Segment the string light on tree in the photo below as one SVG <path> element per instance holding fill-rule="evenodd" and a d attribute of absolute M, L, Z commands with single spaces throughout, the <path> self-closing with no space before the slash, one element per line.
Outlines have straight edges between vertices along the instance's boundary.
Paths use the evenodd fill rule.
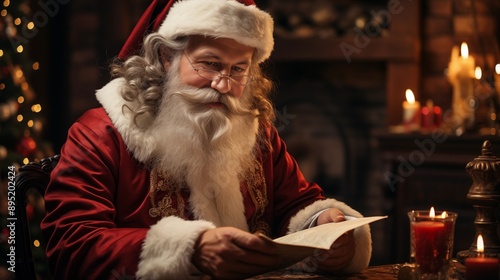
<path fill-rule="evenodd" d="M 36 29 L 30 13 L 30 0 L 2 0 L 0 4 L 0 14 L 1 18 L 0 25 L 0 78 L 0 136 L 2 143 L 1 165 L 2 169 L 13 164 L 20 165 L 26 161 L 40 159 L 40 156 L 48 156 L 53 154 L 49 144 L 42 141 L 43 135 L 42 106 L 32 84 L 30 82 L 36 71 L 40 69 L 40 63 L 36 61 L 30 61 L 29 52 L 30 44 L 34 40 L 26 41 L 19 40 L 24 32 Z"/>
<path fill-rule="evenodd" d="M 35 54 L 30 52 L 30 44 L 36 40 L 19 40 L 26 31 L 32 32 L 36 25 L 30 20 L 30 3 L 39 3 L 32 0 L 1 0 L 0 5 L 0 131 L 0 167 L 2 178 L 6 178 L 8 168 L 13 166 L 17 169 L 22 165 L 54 154 L 50 143 L 44 140 L 43 131 L 42 98 L 38 97 L 39 92 L 35 91 L 36 85 L 30 83 L 40 68 L 40 62 L 34 62 L 29 56 Z M 46 263 L 43 243 L 38 246 L 32 248 L 32 253 L 36 263 Z M 48 268 L 42 266 L 35 268 L 40 279 L 50 279 Z M 30 227 L 39 228 L 40 220 L 33 214 Z M 32 231 L 33 240 L 41 240 L 40 234 Z M 27 205 L 28 208 L 40 202 L 30 199 Z M 4 187 L 3 180 L 0 187 Z M 3 244 L 0 237 L 0 246 Z M 6 278 L 12 278 L 9 274 Z"/>

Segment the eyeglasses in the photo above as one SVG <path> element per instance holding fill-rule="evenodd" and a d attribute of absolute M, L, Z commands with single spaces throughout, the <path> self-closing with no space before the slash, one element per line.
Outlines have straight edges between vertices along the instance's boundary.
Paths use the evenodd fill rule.
<path fill-rule="evenodd" d="M 209 69 L 200 67 L 198 68 L 194 66 L 189 57 L 185 54 L 188 61 L 193 69 L 194 70 L 196 71 L 199 76 L 205 79 L 212 81 L 216 79 L 225 78 L 226 78 L 233 83 L 237 85 L 245 86 L 246 85 L 252 81 L 252 76 L 244 74 L 224 74 L 221 72 L 217 70 Z"/>

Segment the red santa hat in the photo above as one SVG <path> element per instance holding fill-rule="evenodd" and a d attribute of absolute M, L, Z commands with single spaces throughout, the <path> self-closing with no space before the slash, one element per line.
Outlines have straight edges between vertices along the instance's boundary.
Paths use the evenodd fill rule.
<path fill-rule="evenodd" d="M 125 60 L 132 55 L 137 54 L 144 38 L 148 33 L 157 32 L 168 39 L 174 39 L 181 36 L 197 35 L 208 36 L 216 38 L 230 38 L 242 44 L 256 48 L 254 58 L 257 63 L 262 62 L 270 56 L 274 45 L 273 34 L 273 19 L 269 14 L 256 7 L 253 0 L 154 0 L 141 18 L 118 55 L 120 59 Z"/>

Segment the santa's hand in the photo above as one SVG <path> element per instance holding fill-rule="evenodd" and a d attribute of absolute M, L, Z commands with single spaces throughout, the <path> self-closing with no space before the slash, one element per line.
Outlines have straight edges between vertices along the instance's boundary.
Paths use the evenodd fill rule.
<path fill-rule="evenodd" d="M 329 250 L 321 253 L 315 257 L 318 262 L 318 268 L 323 271 L 332 272 L 340 272 L 350 264 L 355 254 L 355 242 L 352 230 L 339 237 L 332 245 Z M 335 208 L 330 208 L 319 215 L 317 222 L 318 225 L 334 222 L 342 222 L 346 220 L 344 214 L 339 210 Z"/>
<path fill-rule="evenodd" d="M 258 236 L 232 227 L 222 227 L 205 231 L 200 237 L 195 245 L 195 250 L 192 259 L 193 264 L 203 273 L 217 279 L 241 279 L 271 271 L 280 265 L 280 259 L 277 253 L 277 248 L 273 243 Z"/>
<path fill-rule="evenodd" d="M 345 221 L 346 219 L 344 215 L 339 209 L 335 208 L 329 208 L 320 214 L 317 220 L 317 224 L 320 225 L 328 223 Z"/>

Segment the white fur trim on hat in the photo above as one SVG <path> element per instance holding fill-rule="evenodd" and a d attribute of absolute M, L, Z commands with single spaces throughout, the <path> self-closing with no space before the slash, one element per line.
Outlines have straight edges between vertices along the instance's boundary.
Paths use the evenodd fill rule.
<path fill-rule="evenodd" d="M 158 33 L 169 39 L 174 39 L 181 36 L 197 35 L 208 36 L 216 38 L 228 38 L 233 39 L 241 44 L 256 48 L 254 59 L 256 63 L 260 63 L 269 57 L 273 49 L 274 44 L 273 35 L 273 19 L 269 14 L 259 9 L 255 6 L 248 6 L 233 0 L 184 0 L 175 3 L 171 8 L 166 18 L 159 28 Z"/>

